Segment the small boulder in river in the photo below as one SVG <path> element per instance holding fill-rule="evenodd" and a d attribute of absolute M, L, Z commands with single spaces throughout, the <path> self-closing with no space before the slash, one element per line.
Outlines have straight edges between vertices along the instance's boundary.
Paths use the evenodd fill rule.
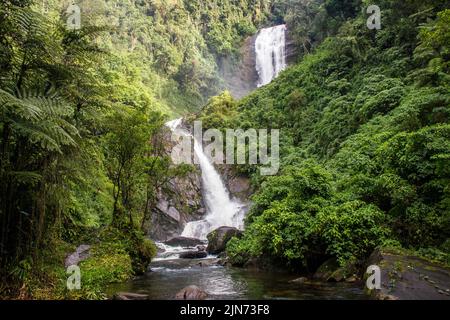
<path fill-rule="evenodd" d="M 220 259 L 203 259 L 202 261 L 198 262 L 197 266 L 204 268 L 215 266 L 220 266 L 219 261 L 220 263 Z"/>
<path fill-rule="evenodd" d="M 204 245 L 204 241 L 198 239 L 185 237 L 175 237 L 163 243 L 169 246 L 176 247 L 195 247 L 200 245 Z"/>
<path fill-rule="evenodd" d="M 196 286 L 190 286 L 183 289 L 176 294 L 175 299 L 180 300 L 203 300 L 207 298 L 208 297 L 207 293 L 198 287 Z"/>
<path fill-rule="evenodd" d="M 180 259 L 202 259 L 207 257 L 207 253 L 204 251 L 188 251 L 190 252 L 186 252 L 179 255 Z"/>
<path fill-rule="evenodd" d="M 211 254 L 218 254 L 225 251 L 227 243 L 234 237 L 242 237 L 242 232 L 236 228 L 230 227 L 221 227 L 211 232 L 207 237 L 208 243 L 207 252 Z"/>
<path fill-rule="evenodd" d="M 307 282 L 308 282 L 308 278 L 304 277 L 299 277 L 301 278 L 295 279 L 290 281 L 290 283 L 297 284 L 303 284 Z"/>

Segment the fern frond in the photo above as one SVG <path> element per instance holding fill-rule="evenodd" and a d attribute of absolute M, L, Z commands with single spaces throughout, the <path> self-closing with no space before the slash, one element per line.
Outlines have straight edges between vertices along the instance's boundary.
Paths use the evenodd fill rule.
<path fill-rule="evenodd" d="M 15 118 L 21 118 L 35 121 L 42 117 L 42 110 L 34 104 L 28 104 L 19 98 L 8 92 L 4 90 L 0 89 L 0 115 L 2 115 L 2 119 L 11 121 Z"/>
<path fill-rule="evenodd" d="M 75 137 L 79 136 L 78 129 L 68 121 L 73 114 L 72 108 L 67 104 L 60 97 L 53 93 L 49 96 L 24 90 L 19 91 L 14 95 L 3 90 L 0 90 L 0 103 L 2 119 L 9 122 L 13 130 L 20 136 L 24 138 L 32 144 L 39 145 L 41 148 L 49 151 L 61 153 L 64 146 L 76 146 Z"/>
<path fill-rule="evenodd" d="M 26 171 L 12 171 L 8 173 L 10 174 L 9 175 L 13 177 L 14 180 L 19 184 L 30 185 L 34 185 L 38 183 L 42 178 L 42 175 L 36 172 Z"/>

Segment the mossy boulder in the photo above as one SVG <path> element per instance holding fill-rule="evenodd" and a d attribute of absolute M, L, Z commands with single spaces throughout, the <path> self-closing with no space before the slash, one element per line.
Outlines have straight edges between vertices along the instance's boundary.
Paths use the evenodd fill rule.
<path fill-rule="evenodd" d="M 227 243 L 234 237 L 238 237 L 238 238 L 242 236 L 242 232 L 236 228 L 230 227 L 221 227 L 211 232 L 207 237 L 208 243 L 207 252 L 211 254 L 218 254 L 225 251 Z"/>
<path fill-rule="evenodd" d="M 340 267 L 338 263 L 336 258 L 330 258 L 321 265 L 314 274 L 313 278 L 319 280 L 328 281 L 328 280 Z"/>
<path fill-rule="evenodd" d="M 331 258 L 324 262 L 317 270 L 314 274 L 313 278 L 317 280 L 325 281 L 330 282 L 344 282 L 342 281 L 354 282 L 358 280 L 357 273 L 358 273 L 356 265 L 348 264 L 347 266 L 343 267 L 339 264 L 336 258 Z"/>

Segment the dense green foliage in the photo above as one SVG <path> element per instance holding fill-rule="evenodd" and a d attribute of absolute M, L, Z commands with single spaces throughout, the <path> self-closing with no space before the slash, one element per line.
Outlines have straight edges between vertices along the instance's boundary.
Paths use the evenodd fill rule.
<path fill-rule="evenodd" d="M 266 24 L 286 21 L 299 53 L 299 62 L 281 74 L 278 79 L 238 102 L 227 92 L 210 99 L 199 115 L 206 127 L 281 128 L 281 172 L 275 177 L 260 177 L 255 167 L 239 166 L 241 172 L 250 175 L 256 188 L 244 238 L 231 240 L 227 251 L 233 263 L 242 265 L 254 258 L 310 271 L 332 256 L 342 264 L 362 262 L 378 244 L 402 247 L 441 261 L 449 261 L 450 207 L 450 113 L 449 74 L 450 12 L 445 1 L 413 0 L 403 1 L 381 0 L 377 3 L 382 9 L 382 30 L 368 30 L 364 10 L 369 1 L 308 0 L 129 0 L 77 1 L 82 10 L 82 29 L 67 30 L 64 12 L 72 0 L 4 0 L 0 5 L 0 255 L 0 297 L 37 298 L 103 299 L 107 285 L 144 272 L 157 249 L 143 236 L 159 191 L 175 177 L 188 174 L 191 166 L 173 166 L 165 150 L 163 123 L 171 116 L 196 110 L 223 87 L 218 68 L 221 58 L 238 54 L 241 41 Z M 81 263 L 83 288 L 73 292 L 66 289 L 65 257 L 83 243 L 92 244 L 91 256 Z"/>
<path fill-rule="evenodd" d="M 126 247 L 127 256 L 133 261 L 133 268 L 136 273 L 143 271 L 154 253 L 144 239 L 140 228 L 129 223 L 125 225 L 125 215 L 142 217 L 140 208 L 145 206 L 146 198 L 135 193 L 117 194 L 117 183 L 108 173 L 108 164 L 113 163 L 107 151 L 107 137 L 121 135 L 120 129 L 112 126 L 113 122 L 121 123 L 139 111 L 141 116 L 133 118 L 140 131 L 135 150 L 124 150 L 130 163 L 127 174 L 147 173 L 152 179 L 129 179 L 127 186 L 147 185 L 155 176 L 154 172 L 144 172 L 139 165 L 151 156 L 163 162 L 162 155 L 154 153 L 149 142 L 162 125 L 162 117 L 147 100 L 133 99 L 134 92 L 123 90 L 110 97 L 108 86 L 115 83 L 109 77 L 113 71 L 102 60 L 110 55 L 92 41 L 102 33 L 102 28 L 88 26 L 78 31 L 67 31 L 58 20 L 53 20 L 38 13 L 30 7 L 27 1 L 3 2 L 0 13 L 2 56 L 0 84 L 1 117 L 0 124 L 1 136 L 0 173 L 1 181 L 0 200 L 1 240 L 0 244 L 1 260 L 2 293 L 9 295 L 18 294 L 25 297 L 32 295 L 33 282 L 41 277 L 51 265 L 47 257 L 54 250 L 58 250 L 60 240 L 79 244 L 87 229 L 104 227 L 113 223 L 117 231 L 127 234 L 132 243 Z M 131 98 L 135 101 L 136 106 L 128 106 L 126 101 Z M 135 202 L 121 210 L 130 198 Z M 118 198 L 123 204 L 119 209 Z"/>
<path fill-rule="evenodd" d="M 182 115 L 188 110 L 194 111 L 204 104 L 206 98 L 218 92 L 223 86 L 218 71 L 217 61 L 224 56 L 236 54 L 243 38 L 256 32 L 256 26 L 266 19 L 270 8 L 270 0 L 243 0 L 239 1 L 225 0 L 204 1 L 196 0 L 136 0 L 128 1 L 114 0 L 108 1 L 104 0 L 96 1 L 84 0 L 77 1 L 82 13 L 82 25 L 108 26 L 110 32 L 102 35 L 99 41 L 101 45 L 115 53 L 116 59 L 110 61 L 113 77 L 117 77 L 116 72 L 125 71 L 127 78 L 120 77 L 115 85 L 119 85 L 129 92 L 129 103 L 136 103 L 140 100 L 145 100 L 166 113 Z M 64 0 L 46 0 L 50 12 L 54 11 L 58 12 L 67 8 L 72 1 Z"/>
<path fill-rule="evenodd" d="M 238 102 L 223 101 L 235 109 L 227 113 L 236 115 L 233 120 L 225 118 L 229 126 L 248 128 L 281 128 L 282 172 L 276 177 L 260 177 L 255 169 L 243 166 L 241 170 L 250 174 L 259 190 L 253 199 L 254 205 L 247 220 L 247 229 L 242 240 L 236 239 L 229 244 L 228 252 L 233 262 L 243 264 L 251 258 L 263 258 L 289 265 L 293 268 L 314 271 L 319 263 L 330 257 L 337 257 L 342 264 L 363 261 L 377 245 L 394 245 L 416 250 L 433 251 L 448 262 L 448 240 L 450 236 L 450 110 L 449 77 L 450 11 L 444 7 L 445 1 L 378 1 L 382 11 L 382 30 L 369 30 L 365 25 L 368 15 L 362 14 L 357 0 L 352 8 L 348 0 L 344 8 L 350 11 L 340 14 L 338 30 L 328 32 L 337 35 L 328 37 L 314 51 L 283 73 L 272 83 Z M 207 118 L 219 124 L 222 113 L 209 110 Z M 326 1 L 327 6 L 338 5 L 339 1 Z M 216 110 L 220 110 L 220 102 L 215 100 Z"/>
<path fill-rule="evenodd" d="M 171 116 L 194 110 L 223 86 L 218 70 L 218 61 L 223 57 L 237 54 L 241 41 L 256 31 L 258 25 L 267 20 L 272 1 L 243 0 L 239 1 L 144 0 L 122 1 L 118 0 L 76 1 L 81 9 L 81 30 L 67 29 L 67 9 L 72 2 L 67 0 L 11 0 L 0 3 L 0 221 L 1 228 L 0 251 L 0 295 L 8 297 L 35 297 L 102 298 L 105 285 L 144 272 L 156 250 L 144 235 L 157 200 L 157 194 L 173 177 L 185 175 L 192 169 L 188 166 L 173 166 L 165 150 L 163 123 Z M 80 243 L 95 243 L 92 257 L 80 266 L 85 270 L 86 287 L 77 295 L 64 289 L 66 276 L 63 267 L 64 257 Z M 108 272 L 108 268 L 117 268 L 117 274 Z"/>

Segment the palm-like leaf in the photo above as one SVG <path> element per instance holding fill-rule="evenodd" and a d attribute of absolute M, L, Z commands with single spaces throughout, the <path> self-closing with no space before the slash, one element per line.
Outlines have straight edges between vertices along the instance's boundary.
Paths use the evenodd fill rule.
<path fill-rule="evenodd" d="M 52 151 L 62 152 L 62 146 L 76 146 L 75 138 L 78 134 L 78 130 L 67 120 L 71 117 L 73 111 L 64 101 L 55 95 L 50 96 L 26 93 L 22 93 L 14 95 L 5 91 L 0 89 L 0 113 L 4 122 L 8 123 L 14 132 L 31 143 L 38 145 L 45 150 Z"/>

